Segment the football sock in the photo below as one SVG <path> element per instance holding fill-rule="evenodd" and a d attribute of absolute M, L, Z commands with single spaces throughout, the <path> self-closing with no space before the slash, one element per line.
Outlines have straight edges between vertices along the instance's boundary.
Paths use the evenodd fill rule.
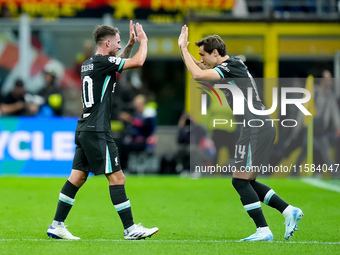
<path fill-rule="evenodd" d="M 289 206 L 285 209 L 284 210 L 282 213 L 284 217 L 287 217 L 292 211 L 294 207 L 290 205 L 287 205 Z"/>
<path fill-rule="evenodd" d="M 257 228 L 262 227 L 267 227 L 268 225 L 263 214 L 260 201 L 258 196 L 257 194 L 251 185 L 249 180 L 234 178 L 233 177 L 232 182 L 232 183 L 234 187 L 240 196 L 241 201 L 244 207 L 249 215 L 253 220 L 255 223 Z"/>
<path fill-rule="evenodd" d="M 64 222 L 67 216 L 73 205 L 75 200 L 74 198 L 79 188 L 77 187 L 67 180 L 62 188 L 60 193 L 59 195 L 59 199 L 56 212 L 54 219 L 57 222 Z M 54 221 L 54 223 L 55 226 L 55 222 Z"/>
<path fill-rule="evenodd" d="M 282 213 L 288 206 L 289 204 L 287 203 L 272 190 L 271 188 L 266 185 L 261 183 L 254 180 L 250 182 L 251 186 L 253 187 L 262 202 L 276 209 Z"/>
<path fill-rule="evenodd" d="M 109 188 L 111 200 L 117 211 L 120 217 L 124 227 L 124 229 L 128 229 L 130 227 L 134 225 L 132 213 L 129 199 L 127 198 L 124 185 L 110 185 Z"/>
<path fill-rule="evenodd" d="M 52 225 L 53 228 L 55 228 L 59 227 L 64 228 L 65 227 L 64 222 L 53 220 Z"/>

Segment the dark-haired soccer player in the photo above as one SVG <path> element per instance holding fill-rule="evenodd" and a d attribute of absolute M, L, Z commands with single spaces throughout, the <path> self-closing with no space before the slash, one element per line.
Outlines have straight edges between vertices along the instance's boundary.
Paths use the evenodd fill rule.
<path fill-rule="evenodd" d="M 256 233 L 246 238 L 241 241 L 273 241 L 273 235 L 269 228 L 262 211 L 260 201 L 280 211 L 285 218 L 285 223 L 286 227 L 284 237 L 288 240 L 297 228 L 297 224 L 303 214 L 301 210 L 288 204 L 283 200 L 269 187 L 257 181 L 256 182 L 257 171 L 251 171 L 253 166 L 267 165 L 270 153 L 275 137 L 275 129 L 270 121 L 264 121 L 265 124 L 261 127 L 253 127 L 241 126 L 241 133 L 235 148 L 235 162 L 238 170 L 233 173 L 232 184 L 240 196 L 241 201 L 245 209 L 256 225 L 257 229 Z M 239 59 L 228 55 L 224 41 L 217 35 L 208 36 L 196 42 L 201 58 L 201 62 L 194 59 L 187 49 L 188 41 L 188 28 L 185 24 L 182 28 L 178 41 L 182 56 L 187 68 L 195 80 L 201 80 L 216 81 L 225 79 L 230 81 L 234 79 L 233 85 L 238 86 L 242 91 L 244 95 L 244 115 L 236 115 L 237 121 L 247 123 L 251 119 L 270 119 L 270 116 L 258 116 L 250 112 L 246 101 L 248 88 L 251 88 L 253 97 L 252 98 L 254 108 L 258 110 L 266 109 L 259 98 L 255 82 L 244 63 Z M 222 90 L 226 95 L 228 103 L 232 107 L 231 95 Z M 247 169 L 250 171 L 239 171 L 243 169 Z"/>
<path fill-rule="evenodd" d="M 130 37 L 129 42 L 121 54 L 117 56 L 118 51 L 121 49 L 119 32 L 117 28 L 105 25 L 97 26 L 93 33 L 97 48 L 95 54 L 83 63 L 81 69 L 83 113 L 78 121 L 75 138 L 76 147 L 71 174 L 61 190 L 59 197 L 59 201 L 54 219 L 47 231 L 48 236 L 55 238 L 76 240 L 81 238 L 72 235 L 65 226 L 64 222 L 75 201 L 75 196 L 80 187 L 86 182 L 89 172 L 93 172 L 96 175 L 105 174 L 109 182 L 109 189 L 111 200 L 119 215 L 124 227 L 124 238 L 129 240 L 149 238 L 159 230 L 156 227 L 151 229 L 145 228 L 140 224 L 136 225 L 133 220 L 130 202 L 125 193 L 125 178 L 120 165 L 117 147 L 112 137 L 110 124 L 112 99 L 112 94 L 115 90 L 116 80 L 116 72 L 121 72 L 126 69 L 141 67 L 144 63 L 147 55 L 147 37 L 140 23 L 134 24 L 130 20 Z M 128 58 L 132 48 L 137 39 L 140 43 L 139 49 L 132 58 Z"/>

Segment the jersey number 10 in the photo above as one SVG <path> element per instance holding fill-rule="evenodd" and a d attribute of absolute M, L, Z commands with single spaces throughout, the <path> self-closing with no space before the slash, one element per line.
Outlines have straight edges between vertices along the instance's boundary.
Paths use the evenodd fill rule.
<path fill-rule="evenodd" d="M 85 76 L 83 80 L 82 89 L 83 90 L 82 93 L 83 97 L 82 95 L 83 107 L 84 105 L 87 109 L 88 108 L 92 107 L 94 103 L 93 88 L 93 81 L 91 77 L 89 76 Z"/>

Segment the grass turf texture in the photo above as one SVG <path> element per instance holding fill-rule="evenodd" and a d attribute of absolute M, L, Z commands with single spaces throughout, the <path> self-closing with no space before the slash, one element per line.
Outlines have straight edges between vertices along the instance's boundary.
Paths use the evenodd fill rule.
<path fill-rule="evenodd" d="M 71 233 L 83 239 L 79 241 L 71 241 L 48 239 L 46 231 L 54 216 L 60 190 L 67 178 L 42 178 L 0 177 L 0 254 L 160 254 L 315 254 L 339 254 L 340 218 L 339 209 L 340 193 L 315 187 L 298 179 L 259 179 L 272 188 L 288 202 L 301 208 L 305 215 L 299 224 L 299 230 L 289 242 L 284 239 L 284 218 L 277 210 L 261 204 L 268 223 L 274 235 L 274 243 L 241 243 L 236 241 L 255 233 L 255 226 L 242 206 L 236 191 L 232 187 L 230 179 L 193 179 L 176 177 L 156 176 L 146 177 L 128 176 L 126 186 L 136 223 L 142 222 L 145 227 L 159 226 L 160 231 L 150 239 L 138 241 L 124 241 L 122 224 L 110 200 L 107 179 L 100 177 L 91 177 L 77 194 L 75 204 L 66 222 Z M 331 184 L 340 185 L 339 179 Z"/>

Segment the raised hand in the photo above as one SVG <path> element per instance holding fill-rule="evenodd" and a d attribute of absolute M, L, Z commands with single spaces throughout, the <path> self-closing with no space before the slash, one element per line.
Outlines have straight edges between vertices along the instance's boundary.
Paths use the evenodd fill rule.
<path fill-rule="evenodd" d="M 188 43 L 189 45 L 188 38 L 188 27 L 185 25 L 184 25 L 181 30 L 181 33 L 178 39 L 178 44 L 180 48 L 180 49 L 184 49 L 187 48 Z"/>
<path fill-rule="evenodd" d="M 141 24 L 137 23 L 136 22 L 136 26 L 137 38 L 140 43 L 145 42 L 149 41 L 148 40 L 148 39 L 145 33 Z"/>
<path fill-rule="evenodd" d="M 137 40 L 135 32 L 135 23 L 134 25 L 132 20 L 130 20 L 130 24 L 129 28 L 130 32 L 129 33 L 130 37 L 129 35 L 129 40 L 128 45 L 129 45 L 133 46 Z"/>

